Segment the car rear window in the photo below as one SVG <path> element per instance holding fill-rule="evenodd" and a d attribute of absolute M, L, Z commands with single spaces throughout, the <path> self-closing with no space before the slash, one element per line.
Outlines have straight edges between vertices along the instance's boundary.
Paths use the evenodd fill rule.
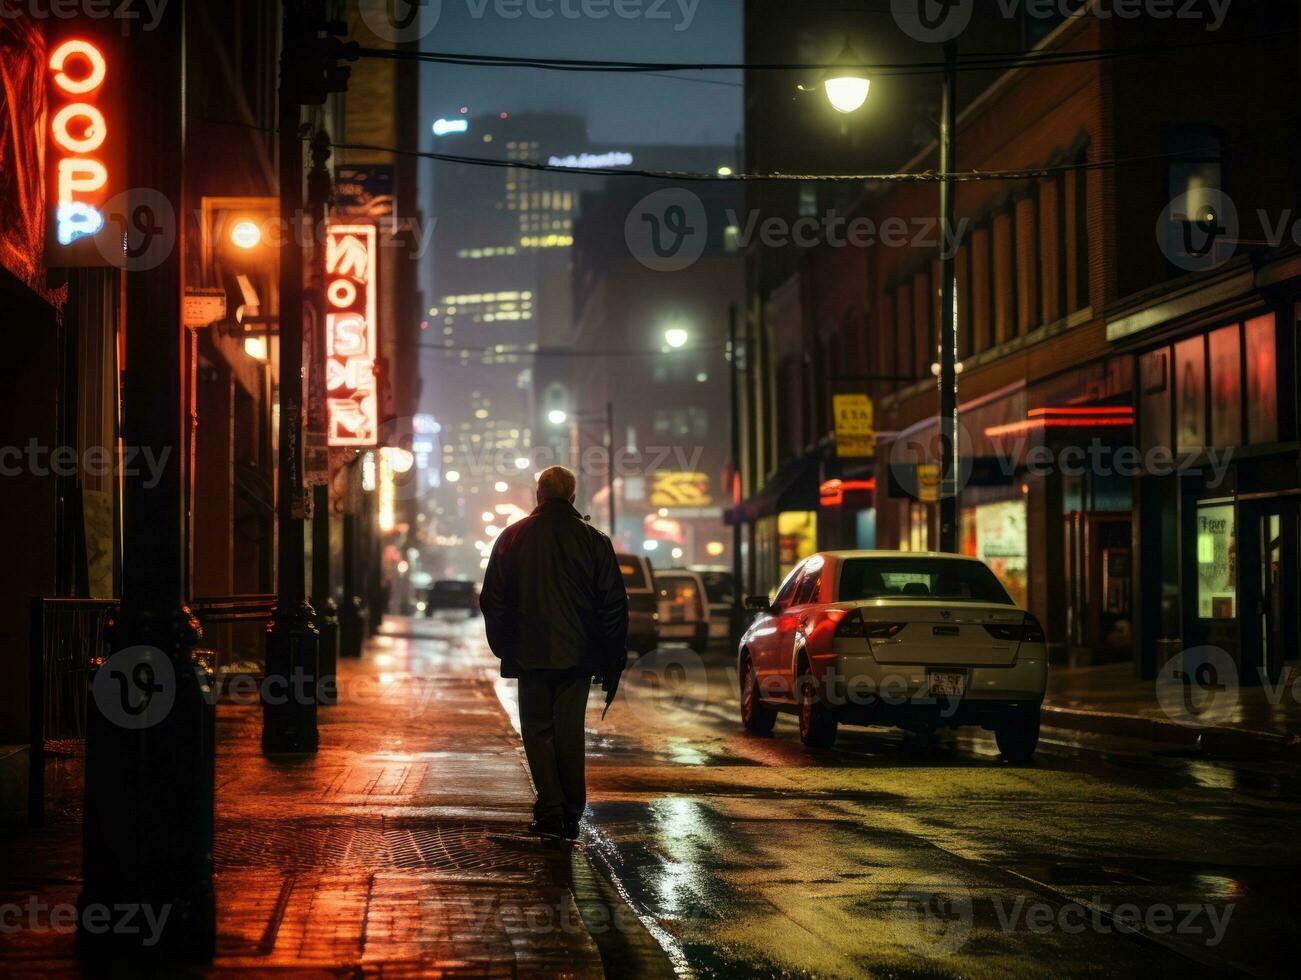
<path fill-rule="evenodd" d="M 658 578 L 660 589 L 659 593 L 661 601 L 667 602 L 685 607 L 694 616 L 699 616 L 702 611 L 699 590 L 695 581 L 689 578 L 668 576 L 661 574 Z"/>
<path fill-rule="evenodd" d="M 473 590 L 474 583 L 466 581 L 439 581 L 434 584 L 433 589 L 438 592 L 459 593 L 467 593 Z"/>
<path fill-rule="evenodd" d="M 618 562 L 626 589 L 645 589 L 649 587 L 646 578 L 645 569 L 641 562 L 628 556 L 618 556 Z"/>
<path fill-rule="evenodd" d="M 902 557 L 898 558 L 846 559 L 841 570 L 838 597 L 840 601 L 881 598 L 928 599 L 968 602 L 986 602 L 1013 605 L 1007 592 L 990 569 L 982 563 L 970 560 Z"/>
<path fill-rule="evenodd" d="M 722 572 L 705 572 L 700 574 L 704 582 L 708 600 L 712 604 L 729 604 L 733 601 L 734 593 L 733 579 L 730 574 Z"/>

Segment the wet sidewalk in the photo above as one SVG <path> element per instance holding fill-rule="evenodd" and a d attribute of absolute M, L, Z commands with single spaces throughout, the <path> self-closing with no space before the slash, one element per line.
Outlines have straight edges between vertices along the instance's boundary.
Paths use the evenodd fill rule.
<path fill-rule="evenodd" d="M 630 966 L 655 953 L 636 918 L 588 864 L 581 848 L 543 848 L 526 831 L 533 796 L 517 735 L 495 689 L 495 663 L 483 648 L 477 623 L 391 620 L 360 661 L 343 661 L 339 673 L 340 704 L 320 711 L 320 751 L 315 757 L 266 758 L 260 751 L 261 714 L 258 705 L 219 705 L 215 858 L 218 911 L 217 958 L 204 974 L 256 971 L 306 975 L 497 976 L 600 976 L 614 964 Z M 0 847 L 0 863 L 9 866 L 0 904 L 28 902 L 34 894 L 48 907 L 77 901 L 80 869 L 78 766 L 70 762 L 52 779 L 69 803 L 54 810 L 47 828 L 20 832 Z M 59 973 L 76 972 L 72 930 L 45 926 L 6 935 L 5 971 Z"/>
<path fill-rule="evenodd" d="M 1301 669 L 1289 663 L 1278 681 L 1260 685 L 1240 685 L 1228 663 L 1213 665 L 1222 669 L 1207 671 L 1204 664 L 1188 678 L 1169 667 L 1154 680 L 1137 679 L 1130 663 L 1050 669 L 1043 725 L 1193 748 L 1212 754 L 1228 756 L 1251 756 L 1263 752 L 1280 754 L 1301 762 Z"/>

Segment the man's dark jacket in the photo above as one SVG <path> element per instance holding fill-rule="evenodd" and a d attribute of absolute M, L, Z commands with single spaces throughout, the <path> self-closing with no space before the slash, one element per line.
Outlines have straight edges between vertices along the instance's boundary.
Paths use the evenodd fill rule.
<path fill-rule="evenodd" d="M 611 540 L 586 522 L 569 501 L 551 500 L 537 507 L 530 516 L 507 528 L 497 539 L 484 580 L 481 603 L 489 645 L 501 662 L 502 677 L 519 677 L 519 672 L 544 669 L 586 672 L 602 679 L 607 690 L 612 690 L 627 662 L 628 599 Z"/>

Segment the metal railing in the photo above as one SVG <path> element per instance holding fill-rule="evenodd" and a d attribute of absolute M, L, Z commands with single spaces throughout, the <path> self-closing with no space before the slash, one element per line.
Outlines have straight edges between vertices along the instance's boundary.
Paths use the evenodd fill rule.
<path fill-rule="evenodd" d="M 67 747 L 84 741 L 91 663 L 95 658 L 108 656 L 107 627 L 117 608 L 115 600 L 33 599 L 31 615 L 30 727 L 28 811 L 30 823 L 41 824 L 44 820 L 44 779 L 47 748 Z"/>
<path fill-rule="evenodd" d="M 116 600 L 34 598 L 31 615 L 29 794 L 28 799 L 29 820 L 34 826 L 44 822 L 45 766 L 47 752 L 77 752 L 85 738 L 92 662 L 110 656 L 107 628 L 119 608 Z M 206 629 L 202 646 L 209 654 L 214 670 L 255 666 L 260 671 L 264 628 L 277 605 L 274 594 L 197 598 L 189 604 Z"/>

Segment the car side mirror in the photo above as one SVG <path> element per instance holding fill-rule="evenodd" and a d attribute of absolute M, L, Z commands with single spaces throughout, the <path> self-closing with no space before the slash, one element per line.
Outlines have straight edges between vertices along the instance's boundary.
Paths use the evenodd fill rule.
<path fill-rule="evenodd" d="M 772 608 L 766 595 L 754 595 L 752 596 L 746 596 L 744 600 L 744 607 L 749 610 L 759 612 L 768 612 Z"/>

